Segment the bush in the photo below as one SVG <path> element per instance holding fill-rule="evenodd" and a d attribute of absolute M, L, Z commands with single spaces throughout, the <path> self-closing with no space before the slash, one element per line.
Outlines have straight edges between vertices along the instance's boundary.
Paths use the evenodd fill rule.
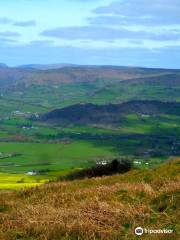
<path fill-rule="evenodd" d="M 131 161 L 127 159 L 115 159 L 110 163 L 105 164 L 107 165 L 100 165 L 90 168 L 77 171 L 73 172 L 63 178 L 66 180 L 71 180 L 87 178 L 98 177 L 107 176 L 119 173 L 124 173 L 128 171 L 132 168 L 132 161 Z"/>

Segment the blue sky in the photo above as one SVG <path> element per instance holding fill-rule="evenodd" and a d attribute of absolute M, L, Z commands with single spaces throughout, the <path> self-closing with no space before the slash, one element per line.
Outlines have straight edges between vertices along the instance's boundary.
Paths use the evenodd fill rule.
<path fill-rule="evenodd" d="M 140 66 L 151 67 L 176 68 L 180 68 L 180 0 L 157 0 L 153 1 L 145 0 L 45 0 L 5 0 L 0 2 L 0 62 L 6 63 L 11 66 L 32 63 L 39 63 L 43 64 L 56 63 L 63 63 L 86 64 Z"/>

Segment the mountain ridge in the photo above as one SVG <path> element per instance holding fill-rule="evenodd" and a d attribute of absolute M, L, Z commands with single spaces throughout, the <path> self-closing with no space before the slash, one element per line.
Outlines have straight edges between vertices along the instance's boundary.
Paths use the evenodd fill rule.
<path fill-rule="evenodd" d="M 93 82 L 103 79 L 104 81 L 108 81 L 112 83 L 114 82 L 127 80 L 141 78 L 161 76 L 169 74 L 180 74 L 180 70 L 152 69 L 128 67 L 108 66 L 64 66 L 57 69 L 47 69 L 43 70 L 30 68 L 20 68 L 16 67 L 14 68 L 8 67 L 4 67 L 0 68 L 0 86 L 6 87 L 13 86 L 17 86 L 21 85 L 28 86 L 34 84 L 48 84 L 52 83 L 55 84 L 60 83 Z"/>

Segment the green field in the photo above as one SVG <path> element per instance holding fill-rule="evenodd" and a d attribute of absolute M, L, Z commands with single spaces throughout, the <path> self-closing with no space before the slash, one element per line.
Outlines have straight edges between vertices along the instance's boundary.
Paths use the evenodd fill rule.
<path fill-rule="evenodd" d="M 16 153 L 18 155 L 16 156 L 5 157 L 0 159 L 0 188 L 11 187 L 15 187 L 39 184 L 41 182 L 47 181 L 49 179 L 51 180 L 60 175 L 68 171 L 72 170 L 76 168 L 81 168 L 90 166 L 94 164 L 97 158 L 107 157 L 111 157 L 115 155 L 115 154 L 110 147 L 97 147 L 90 143 L 79 141 L 75 141 L 77 142 L 69 143 L 46 144 L 40 143 L 0 143 L 0 150 L 3 150 L 3 155 Z M 32 176 L 30 177 L 26 174 L 31 171 L 35 171 L 38 172 L 38 176 Z"/>
<path fill-rule="evenodd" d="M 71 83 L 54 83 L 50 85 L 47 81 L 43 84 L 31 82 L 26 86 L 21 85 L 14 88 L 1 89 L 0 106 L 0 188 L 16 188 L 40 184 L 46 181 L 55 179 L 59 176 L 77 168 L 82 168 L 91 166 L 101 159 L 110 160 L 115 157 L 123 157 L 129 158 L 134 162 L 134 166 L 140 168 L 147 168 L 156 166 L 170 158 L 179 155 L 180 118 L 179 113 L 175 114 L 159 114 L 143 115 L 134 113 L 130 113 L 122 115 L 120 120 L 118 126 L 88 125 L 79 125 L 57 126 L 34 121 L 27 119 L 32 114 L 37 114 L 50 111 L 56 108 L 60 108 L 78 103 L 85 103 L 104 104 L 125 102 L 131 100 L 137 100 L 180 101 L 179 74 L 174 74 L 136 80 L 123 81 L 99 78 L 95 81 Z M 34 170 L 38 174 L 32 177 L 26 174 Z"/>
<path fill-rule="evenodd" d="M 162 115 L 158 116 L 144 117 L 134 114 L 128 114 L 123 117 L 120 127 L 115 128 L 111 127 L 107 128 L 103 127 L 83 126 L 71 126 L 67 127 L 53 126 L 42 124 L 28 120 L 23 117 L 16 117 L 12 116 L 8 119 L 1 120 L 0 145 L 0 188 L 17 188 L 38 185 L 46 181 L 55 179 L 59 176 L 75 169 L 87 167 L 94 165 L 98 160 L 103 159 L 109 160 L 115 157 L 127 157 L 133 159 L 135 167 L 146 168 L 153 167 L 163 162 L 172 156 L 176 156 L 176 148 L 178 148 L 178 137 L 180 133 L 180 117 L 173 115 Z M 26 174 L 34 170 L 38 174 L 35 176 L 30 176 Z M 172 150 L 172 142 L 174 147 Z"/>

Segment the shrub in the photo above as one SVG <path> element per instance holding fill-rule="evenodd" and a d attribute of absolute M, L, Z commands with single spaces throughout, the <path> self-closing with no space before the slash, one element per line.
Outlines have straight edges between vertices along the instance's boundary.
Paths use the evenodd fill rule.
<path fill-rule="evenodd" d="M 87 178 L 98 177 L 107 176 L 119 173 L 124 173 L 128 171 L 132 168 L 132 161 L 131 161 L 127 159 L 115 159 L 111 161 L 111 162 L 104 165 L 98 165 L 91 168 L 80 170 L 73 172 L 64 177 L 63 179 L 68 180 L 80 179 Z"/>

